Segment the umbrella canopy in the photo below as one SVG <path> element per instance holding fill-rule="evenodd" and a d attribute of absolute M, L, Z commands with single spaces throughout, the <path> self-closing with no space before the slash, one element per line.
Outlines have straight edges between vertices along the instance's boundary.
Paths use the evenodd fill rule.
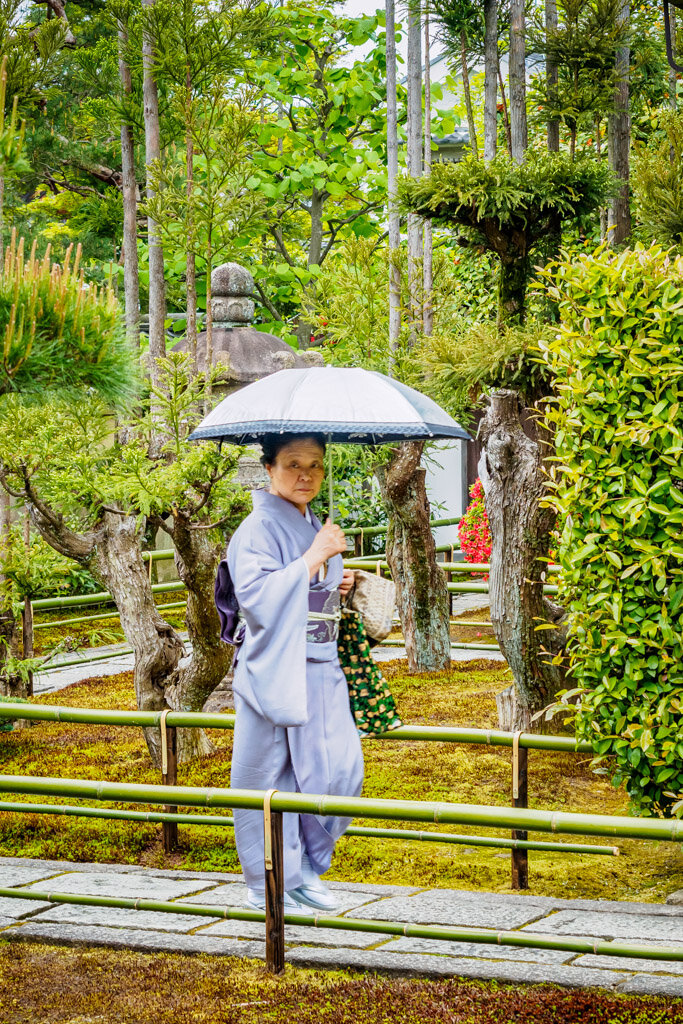
<path fill-rule="evenodd" d="M 419 392 L 380 373 L 359 368 L 327 367 L 284 369 L 251 384 L 228 396 L 208 414 L 190 436 L 191 440 L 210 439 L 235 443 L 259 442 L 265 435 L 283 433 L 324 434 L 331 442 L 370 444 L 404 440 L 461 438 L 470 441 L 470 435 L 448 414 L 433 401 Z"/>

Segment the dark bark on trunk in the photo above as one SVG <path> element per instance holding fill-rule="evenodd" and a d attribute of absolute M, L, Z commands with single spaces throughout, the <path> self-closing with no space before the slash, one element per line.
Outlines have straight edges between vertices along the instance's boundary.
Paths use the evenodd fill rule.
<path fill-rule="evenodd" d="M 105 513 L 100 523 L 87 535 L 73 534 L 48 507 L 30 505 L 31 520 L 46 541 L 57 550 L 87 566 L 112 594 L 119 613 L 123 631 L 134 652 L 134 683 L 138 708 L 159 711 L 168 708 L 199 711 L 214 688 L 228 671 L 231 650 L 220 642 L 217 614 L 213 605 L 213 583 L 220 550 L 203 536 L 204 531 L 187 531 L 187 540 L 174 524 L 174 541 L 185 556 L 180 562 L 181 577 L 188 587 L 188 627 L 194 647 L 192 655 L 187 655 L 183 643 L 175 631 L 162 617 L 155 606 L 147 567 L 142 559 L 141 534 L 134 517 Z M 178 730 L 178 761 L 184 761 L 210 752 L 214 748 L 202 730 Z M 160 738 L 158 730 L 149 729 L 145 731 L 149 751 L 155 764 L 160 765 Z"/>
<path fill-rule="evenodd" d="M 139 277 L 137 242 L 137 184 L 135 170 L 134 139 L 131 125 L 122 120 L 121 125 L 122 190 L 123 212 L 123 244 L 125 315 L 126 331 L 129 342 L 132 346 L 139 348 L 140 344 Z M 128 31 L 122 26 L 119 30 L 119 72 L 125 101 L 132 95 L 132 76 L 124 56 L 128 41 Z"/>
<path fill-rule="evenodd" d="M 464 31 L 460 34 L 461 54 L 461 62 L 463 89 L 466 109 L 470 146 L 472 154 L 475 159 L 479 159 L 478 145 L 477 140 L 469 77 L 469 71 L 467 63 L 467 39 Z"/>
<path fill-rule="evenodd" d="M 630 150 L 629 79 L 630 50 L 628 43 L 616 52 L 616 66 L 619 80 L 614 95 L 614 113 L 609 117 L 608 128 L 608 146 L 610 167 L 621 182 L 619 193 L 610 206 L 609 211 L 608 236 L 610 244 L 617 245 L 626 241 L 631 232 L 631 219 L 629 198 Z M 622 0 L 618 21 L 623 24 L 628 24 L 630 11 L 629 0 Z"/>
<path fill-rule="evenodd" d="M 495 157 L 497 146 L 497 108 L 498 62 L 497 0 L 484 0 L 485 44 L 485 85 L 484 108 L 484 160 L 490 160 Z"/>
<path fill-rule="evenodd" d="M 401 445 L 389 463 L 377 472 L 384 499 L 389 511 L 389 527 L 387 533 L 387 558 L 397 590 L 397 604 L 403 629 L 410 672 L 440 671 L 450 665 L 449 603 L 444 572 L 438 566 L 434 541 L 430 525 L 430 509 L 425 486 L 425 471 L 420 465 L 423 442 L 409 442 Z"/>
<path fill-rule="evenodd" d="M 508 154 L 512 156 L 512 145 L 511 128 L 504 82 L 499 65 L 498 70 L 498 77 L 501 96 L 501 101 L 506 141 Z"/>
<path fill-rule="evenodd" d="M 557 5 L 556 0 L 545 0 L 545 17 L 546 41 L 557 29 L 558 24 Z M 546 58 L 546 84 L 548 95 L 553 101 L 556 97 L 559 81 L 558 66 Z M 547 127 L 547 148 L 549 152 L 560 152 L 560 121 L 555 119 L 548 122 Z"/>
<path fill-rule="evenodd" d="M 150 371 L 153 383 L 158 384 L 157 361 L 166 355 L 165 330 L 166 303 L 165 298 L 164 261 L 160 230 L 153 218 L 148 217 L 149 273 L 149 343 Z M 145 27 L 143 34 L 142 54 L 144 71 L 143 88 L 145 134 L 145 156 L 147 168 L 161 157 L 159 109 L 157 84 L 154 75 L 154 42 L 149 27 Z M 148 200 L 153 197 L 148 174 L 147 193 Z M 154 0 L 143 0 L 144 7 L 154 7 Z"/>
<path fill-rule="evenodd" d="M 528 143 L 526 104 L 525 43 L 525 0 L 511 0 L 511 28 L 509 65 L 510 87 L 511 156 L 518 163 L 522 163 Z"/>
<path fill-rule="evenodd" d="M 310 240 L 307 264 L 309 268 L 314 265 L 320 265 L 322 257 L 324 197 L 324 193 L 314 187 L 311 195 L 310 212 Z M 302 304 L 302 310 L 297 328 L 297 341 L 300 349 L 306 349 L 312 344 L 310 340 L 314 333 L 315 327 L 306 319 L 305 298 Z"/>
<path fill-rule="evenodd" d="M 505 729 L 528 729 L 532 727 L 531 716 L 549 704 L 564 684 L 563 668 L 550 663 L 552 658 L 563 651 L 565 643 L 564 611 L 543 597 L 543 585 L 551 534 L 556 518 L 554 511 L 539 504 L 547 494 L 543 462 L 550 449 L 547 439 L 533 440 L 524 432 L 520 418 L 522 407 L 519 394 L 502 389 L 492 395 L 478 433 L 484 446 L 479 466 L 492 540 L 489 582 L 491 619 L 496 637 L 512 671 L 514 685 L 498 702 L 500 726 Z M 537 629 L 548 624 L 553 628 Z"/>

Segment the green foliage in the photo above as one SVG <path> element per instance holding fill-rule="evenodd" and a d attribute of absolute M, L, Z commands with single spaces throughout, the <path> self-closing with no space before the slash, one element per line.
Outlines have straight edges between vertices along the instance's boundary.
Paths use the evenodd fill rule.
<path fill-rule="evenodd" d="M 457 330 L 446 332 L 437 331 L 433 337 L 424 340 L 417 354 L 417 360 L 424 374 L 426 386 L 434 398 L 460 420 L 470 420 L 472 409 L 490 389 L 511 387 L 519 391 L 526 405 L 531 405 L 541 396 L 548 393 L 550 384 L 545 368 L 539 364 L 538 351 L 540 338 L 549 337 L 552 328 L 535 322 L 522 326 L 510 324 L 499 327 L 492 321 L 470 324 L 461 320 Z"/>
<path fill-rule="evenodd" d="M 661 110 L 657 116 L 661 130 L 651 141 L 648 146 L 640 145 L 636 147 L 636 154 L 631 173 L 631 178 L 638 217 L 648 235 L 665 245 L 672 244 L 683 245 L 683 113 Z"/>
<path fill-rule="evenodd" d="M 35 599 L 68 592 L 72 584 L 71 574 L 76 565 L 73 561 L 61 555 L 38 536 L 32 536 L 27 549 L 22 532 L 18 527 L 13 525 L 0 547 L 0 603 L 16 604 L 25 598 Z"/>
<path fill-rule="evenodd" d="M 622 0 L 557 0 L 558 28 L 547 30 L 543 16 L 538 11 L 529 38 L 529 44 L 533 52 L 542 53 L 558 70 L 558 85 L 550 85 L 544 72 L 534 78 L 529 99 L 536 112 L 536 119 L 545 123 L 556 120 L 565 125 L 570 133 L 572 154 L 575 149 L 578 129 L 589 127 L 612 111 L 614 104 L 614 93 L 618 77 L 615 65 L 615 54 L 628 37 L 628 26 L 619 21 Z"/>
<path fill-rule="evenodd" d="M 470 156 L 457 164 L 436 164 L 429 175 L 418 178 L 403 177 L 399 180 L 398 195 L 403 208 L 444 224 L 457 225 L 469 229 L 472 242 L 496 254 L 500 262 L 499 283 L 499 320 L 524 319 L 527 287 L 532 271 L 529 255 L 535 250 L 543 250 L 545 255 L 559 245 L 562 221 L 581 221 L 604 204 L 614 187 L 612 175 L 607 166 L 586 158 L 574 161 L 565 154 L 528 151 L 524 163 L 518 164 L 500 153 L 493 161 L 479 161 Z"/>
<path fill-rule="evenodd" d="M 683 794 L 683 707 L 680 700 L 683 681 L 683 414 L 683 257 L 673 260 L 660 247 L 638 248 L 616 255 L 607 250 L 554 266 L 546 275 L 561 315 L 561 332 L 542 341 L 545 359 L 557 382 L 557 400 L 548 417 L 556 435 L 556 459 L 551 476 L 555 504 L 565 523 L 559 550 L 563 589 L 570 616 L 570 662 L 579 700 L 576 718 L 578 736 L 591 740 L 598 759 L 608 758 L 616 785 L 625 780 L 634 808 L 645 814 L 668 814 Z"/>
<path fill-rule="evenodd" d="M 109 289 L 86 284 L 79 269 L 80 249 L 76 250 L 74 260 L 70 249 L 62 266 L 51 265 L 49 250 L 41 261 L 35 258 L 35 244 L 28 259 L 24 259 L 23 238 L 17 245 L 14 236 L 6 251 L 0 279 L 0 334 L 3 356 L 0 372 L 0 396 L 12 393 L 45 399 L 46 391 L 57 392 L 86 387 L 112 405 L 124 405 L 135 396 L 138 380 L 134 358 L 121 331 L 117 301 Z"/>

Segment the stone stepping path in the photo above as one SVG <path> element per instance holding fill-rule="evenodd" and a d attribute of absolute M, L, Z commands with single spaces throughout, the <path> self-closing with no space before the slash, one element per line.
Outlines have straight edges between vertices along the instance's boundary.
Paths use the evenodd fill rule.
<path fill-rule="evenodd" d="M 286 926 L 287 962 L 304 966 L 364 969 L 397 974 L 485 979 L 516 983 L 552 983 L 569 987 L 600 987 L 623 993 L 683 996 L 683 962 L 668 962 L 486 945 Z M 340 914 L 380 920 L 535 931 L 560 936 L 588 937 L 605 941 L 629 939 L 644 944 L 680 946 L 683 957 L 683 905 L 559 899 L 534 896 L 331 882 L 341 901 Z M 69 905 L 5 898 L 0 899 L 0 939 L 166 952 L 201 952 L 213 955 L 264 959 L 263 926 L 253 922 L 215 921 L 199 916 Z M 154 898 L 173 902 L 234 907 L 242 906 L 247 891 L 240 875 L 212 872 L 146 869 L 131 865 L 84 864 L 0 857 L 0 887 L 134 898 Z"/>

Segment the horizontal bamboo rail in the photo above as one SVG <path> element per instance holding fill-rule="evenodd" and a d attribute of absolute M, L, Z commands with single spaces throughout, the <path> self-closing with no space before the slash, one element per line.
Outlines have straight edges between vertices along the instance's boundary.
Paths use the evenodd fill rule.
<path fill-rule="evenodd" d="M 619 855 L 618 847 L 541 841 L 527 841 L 411 830 L 352 826 L 345 830 L 344 836 L 380 838 L 509 849 L 528 849 L 536 851 L 615 856 Z M 169 823 L 202 826 L 234 827 L 234 819 L 226 816 L 199 814 L 176 814 L 164 812 L 123 810 L 58 804 L 41 804 L 0 801 L 0 813 L 33 813 L 63 816 L 155 823 Z"/>
<path fill-rule="evenodd" d="M 0 703 L 0 719 L 95 724 L 151 728 L 160 728 L 162 711 L 153 711 L 76 708 L 50 705 L 11 703 Z M 515 734 L 504 730 L 470 728 L 450 726 L 405 725 L 399 728 L 372 738 L 384 740 L 413 740 L 512 747 Z M 518 744 L 520 748 L 578 753 L 594 754 L 590 742 L 576 740 L 568 736 L 558 736 L 528 733 L 521 733 Z M 233 714 L 200 712 L 170 711 L 165 719 L 167 727 L 234 729 L 235 718 Z"/>
<path fill-rule="evenodd" d="M 117 609 L 113 609 L 107 612 L 92 615 L 75 617 L 59 620 L 50 620 L 34 624 L 33 630 L 49 629 L 64 626 L 69 626 L 87 622 L 119 618 L 119 613 Z M 186 607 L 186 601 L 181 601 L 164 604 L 159 604 L 155 605 L 157 611 L 167 611 Z"/>
<path fill-rule="evenodd" d="M 272 795 L 270 805 L 273 812 L 337 816 L 466 825 L 507 830 L 537 831 L 575 835 L 603 836 L 676 842 L 683 842 L 683 820 L 648 819 L 483 805 L 474 805 L 429 801 L 395 800 L 279 792 Z M 265 793 L 255 790 L 156 785 L 42 777 L 0 775 L 0 792 L 72 797 L 78 799 L 132 803 L 231 808 L 263 810 Z"/>
<path fill-rule="evenodd" d="M 366 933 L 383 934 L 524 948 L 535 948 L 620 957 L 635 957 L 660 961 L 683 961 L 683 947 L 650 946 L 631 943 L 567 937 L 522 931 L 500 931 L 480 928 L 409 924 L 398 922 L 339 917 L 327 917 L 314 913 L 303 915 L 284 915 L 284 923 L 337 930 L 351 930 Z M 0 898 L 16 898 L 59 904 L 94 906 L 141 911 L 169 913 L 220 919 L 265 922 L 267 916 L 261 911 L 143 899 L 83 895 L 22 889 L 0 888 Z"/>

